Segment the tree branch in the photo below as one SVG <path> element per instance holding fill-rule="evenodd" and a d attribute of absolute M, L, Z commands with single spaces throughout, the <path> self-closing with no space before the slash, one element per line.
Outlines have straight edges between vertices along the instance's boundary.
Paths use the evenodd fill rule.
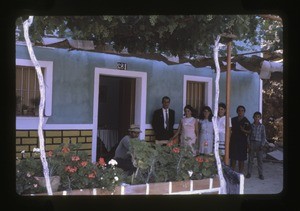
<path fill-rule="evenodd" d="M 269 14 L 267 15 L 260 15 L 261 18 L 262 16 L 262 18 L 271 20 L 276 21 L 282 22 L 282 18 L 278 16 Z"/>

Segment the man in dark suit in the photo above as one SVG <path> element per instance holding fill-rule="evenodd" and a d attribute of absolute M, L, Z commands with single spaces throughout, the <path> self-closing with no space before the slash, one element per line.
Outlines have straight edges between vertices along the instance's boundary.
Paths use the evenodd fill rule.
<path fill-rule="evenodd" d="M 173 130 L 175 115 L 175 111 L 169 108 L 170 103 L 170 99 L 167 95 L 162 98 L 162 108 L 155 110 L 153 115 L 152 124 L 153 129 L 154 129 L 156 140 L 160 141 L 163 140 L 168 140 L 174 135 Z"/>

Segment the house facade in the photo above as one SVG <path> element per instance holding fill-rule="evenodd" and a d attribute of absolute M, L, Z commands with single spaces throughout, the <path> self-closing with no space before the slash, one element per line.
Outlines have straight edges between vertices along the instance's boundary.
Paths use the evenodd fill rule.
<path fill-rule="evenodd" d="M 155 135 L 152 129 L 151 123 L 154 110 L 161 107 L 161 98 L 168 95 L 171 99 L 170 107 L 175 110 L 175 128 L 179 127 L 178 123 L 183 114 L 183 109 L 186 104 L 190 104 L 199 112 L 202 106 L 209 105 L 213 110 L 216 72 L 209 67 L 197 68 L 188 63 L 169 65 L 161 61 L 126 56 L 95 52 L 37 46 L 33 49 L 43 71 L 46 90 L 46 97 L 43 127 L 47 151 L 64 142 L 81 143 L 81 149 L 87 151 L 94 162 L 99 156 L 99 139 L 103 142 L 108 151 L 114 148 L 126 133 L 130 124 L 140 124 L 142 132 L 140 138 L 150 142 L 155 140 Z M 37 106 L 33 103 L 39 98 L 38 82 L 35 73 L 35 69 L 30 59 L 26 44 L 18 43 L 16 47 L 16 94 L 17 98 L 16 115 L 16 153 L 19 158 L 23 149 L 30 156 L 34 148 L 38 147 L 38 116 L 35 111 Z M 230 117 L 236 116 L 236 107 L 243 104 L 246 108 L 246 117 L 251 121 L 254 111 L 262 111 L 262 83 L 258 74 L 250 71 L 231 71 Z M 220 85 L 219 102 L 226 102 L 226 73 L 222 72 L 220 78 Z M 29 111 L 24 111 L 26 106 Z"/>

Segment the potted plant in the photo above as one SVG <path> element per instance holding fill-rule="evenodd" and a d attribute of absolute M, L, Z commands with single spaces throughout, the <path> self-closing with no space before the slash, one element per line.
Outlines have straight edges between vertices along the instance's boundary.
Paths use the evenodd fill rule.
<path fill-rule="evenodd" d="M 19 115 L 20 115 L 22 111 L 20 110 L 22 109 L 21 106 L 21 96 L 17 95 L 16 98 L 16 114 Z"/>
<path fill-rule="evenodd" d="M 27 115 L 29 106 L 25 104 L 23 104 L 22 107 L 22 113 L 23 115 Z"/>
<path fill-rule="evenodd" d="M 31 99 L 31 104 L 33 105 L 34 111 L 34 115 L 37 116 L 38 116 L 39 109 L 40 97 L 36 97 Z"/>
<path fill-rule="evenodd" d="M 22 194 L 34 194 L 39 193 L 46 192 L 46 187 L 42 163 L 40 159 L 40 149 L 34 147 L 33 151 L 32 156 L 25 156 L 25 152 L 24 149 L 21 153 L 21 159 L 17 158 L 16 163 L 16 185 L 17 193 L 21 195 Z M 49 171 L 50 181 L 53 191 L 57 191 L 60 185 L 60 166 L 63 165 L 62 160 L 59 156 L 52 156 L 52 151 L 47 151 L 47 159 Z"/>
<path fill-rule="evenodd" d="M 35 178 L 37 176 L 41 176 L 42 171 L 42 167 L 40 161 L 37 156 L 37 154 L 33 154 L 35 155 L 27 158 L 25 156 L 25 152 L 24 150 L 20 153 L 22 154 L 22 158 L 17 158 L 16 163 L 16 192 L 21 195 L 22 194 L 29 194 L 43 192 L 44 188 L 40 186 Z"/>

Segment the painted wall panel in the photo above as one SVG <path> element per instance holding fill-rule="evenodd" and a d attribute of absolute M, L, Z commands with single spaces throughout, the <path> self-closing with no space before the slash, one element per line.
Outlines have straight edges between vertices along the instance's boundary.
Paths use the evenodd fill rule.
<path fill-rule="evenodd" d="M 146 124 L 151 124 L 153 110 L 161 107 L 161 98 L 166 95 L 171 98 L 171 107 L 176 111 L 176 124 L 184 112 L 182 103 L 183 95 L 183 74 L 208 77 L 213 78 L 213 92 L 215 88 L 214 82 L 216 73 L 209 68 L 195 68 L 189 64 L 172 65 L 168 65 L 163 62 L 132 57 L 123 57 L 116 55 L 74 50 L 70 51 L 66 49 L 57 49 L 42 47 L 34 47 L 35 54 L 39 60 L 53 61 L 53 99 L 53 109 L 52 116 L 49 117 L 47 124 L 89 124 L 93 123 L 93 106 L 94 72 L 96 67 L 105 68 L 116 69 L 117 62 L 123 62 L 127 63 L 127 71 L 139 71 L 147 73 L 147 87 Z M 243 104 L 246 108 L 246 115 L 252 122 L 252 114 L 259 109 L 259 77 L 257 73 L 241 71 L 241 72 L 232 71 L 231 76 L 231 117 L 236 115 L 235 109 L 239 104 Z M 220 96 L 219 101 L 225 102 L 226 96 L 226 74 L 221 72 L 220 85 Z M 16 58 L 30 59 L 25 45 L 16 45 Z"/>

